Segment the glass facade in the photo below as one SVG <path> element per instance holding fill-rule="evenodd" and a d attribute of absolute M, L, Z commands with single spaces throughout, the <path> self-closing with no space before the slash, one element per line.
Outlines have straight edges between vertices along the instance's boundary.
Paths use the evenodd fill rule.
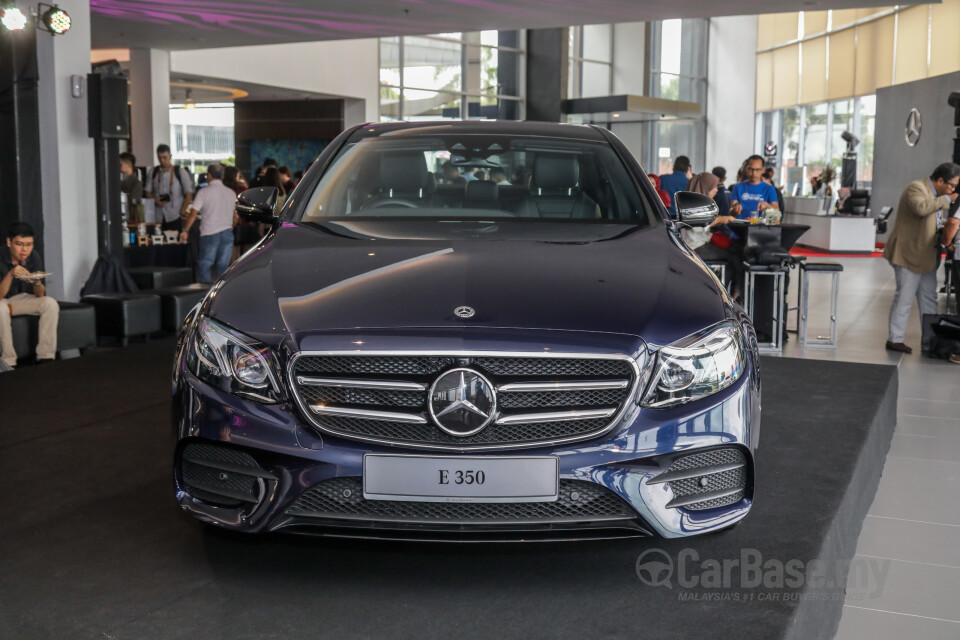
<path fill-rule="evenodd" d="M 706 100 L 707 62 L 709 21 L 705 19 L 674 19 L 651 23 L 649 84 L 651 96 L 671 100 L 677 100 L 704 104 Z M 649 171 L 664 174 L 672 173 L 674 160 L 681 154 L 689 157 L 696 173 L 705 171 L 706 137 L 706 120 L 704 116 L 693 119 L 664 120 L 650 123 L 649 146 L 642 161 Z"/>
<path fill-rule="evenodd" d="M 770 159 L 777 167 L 805 167 L 803 182 L 788 183 L 787 193 L 792 193 L 795 185 L 799 195 L 808 195 L 810 191 L 809 178 L 820 174 L 827 165 L 834 169 L 836 178 L 832 186 L 838 188 L 843 178 L 842 159 L 848 145 L 841 136 L 846 130 L 858 137 L 860 142 L 857 148 L 857 180 L 859 188 L 871 188 L 873 169 L 874 130 L 876 115 L 876 97 L 871 95 L 852 99 L 839 100 L 757 113 L 757 126 L 756 153 L 763 155 L 766 144 L 773 141 L 778 147 L 778 157 Z"/>
<path fill-rule="evenodd" d="M 612 93 L 613 32 L 612 24 L 569 27 L 569 33 L 567 98 L 581 98 L 607 96 Z"/>
<path fill-rule="evenodd" d="M 469 118 L 516 120 L 522 118 L 522 69 L 523 49 L 520 31 L 484 31 L 478 32 L 449 33 L 426 36 L 401 36 L 380 38 L 380 113 L 382 121 L 462 119 Z"/>

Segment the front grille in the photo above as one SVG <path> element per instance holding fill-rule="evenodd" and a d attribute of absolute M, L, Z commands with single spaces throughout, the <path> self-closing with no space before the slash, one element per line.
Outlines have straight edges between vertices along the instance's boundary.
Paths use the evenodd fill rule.
<path fill-rule="evenodd" d="M 739 448 L 725 447 L 678 457 L 665 472 L 651 479 L 648 484 L 666 483 L 672 490 L 674 497 L 666 507 L 694 510 L 704 510 L 731 505 L 741 500 L 747 491 L 748 473 L 745 456 Z"/>
<path fill-rule="evenodd" d="M 632 360 L 617 357 L 495 356 L 481 354 L 447 355 L 351 355 L 304 355 L 296 358 L 291 372 L 294 390 L 308 419 L 322 432 L 351 439 L 452 450 L 528 447 L 560 440 L 569 441 L 593 437 L 612 427 L 633 392 L 637 376 Z M 428 407 L 428 390 L 441 374 L 453 368 L 470 368 L 484 375 L 497 390 L 497 417 L 479 433 L 464 437 L 453 436 L 438 427 L 430 417 Z M 498 424 L 497 420 L 530 414 L 561 413 L 569 414 L 562 417 L 553 416 L 525 424 L 510 423 Z M 528 390 L 514 386 L 535 383 L 542 387 Z M 318 416 L 310 407 L 321 407 L 327 412 Z M 595 415 L 578 416 L 584 410 L 593 411 Z M 339 408 L 349 415 L 333 415 Z M 573 383 L 582 388 L 562 388 Z M 610 388 L 589 388 L 598 385 Z"/>
<path fill-rule="evenodd" d="M 622 499 L 611 491 L 593 482 L 561 479 L 559 483 L 559 499 L 554 502 L 520 503 L 475 503 L 366 500 L 363 496 L 362 477 L 347 477 L 328 480 L 316 485 L 304 493 L 285 513 L 290 516 L 394 522 L 449 524 L 506 524 L 580 522 L 633 519 L 638 515 Z"/>

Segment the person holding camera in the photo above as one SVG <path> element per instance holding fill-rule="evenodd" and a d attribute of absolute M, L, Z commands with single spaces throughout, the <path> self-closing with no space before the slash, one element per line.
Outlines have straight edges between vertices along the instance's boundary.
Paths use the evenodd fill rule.
<path fill-rule="evenodd" d="M 157 213 L 157 217 L 163 231 L 171 230 L 179 232 L 182 228 L 182 218 L 186 216 L 193 198 L 194 187 L 189 172 L 178 165 L 173 165 L 170 147 L 164 143 L 157 147 L 157 156 L 159 164 L 152 169 L 149 177 L 147 190 L 145 196 L 153 199 Z"/>
<path fill-rule="evenodd" d="M 887 240 L 883 256 L 894 268 L 896 288 L 889 319 L 889 336 L 885 346 L 887 350 L 909 354 L 913 350 L 903 342 L 914 297 L 918 300 L 921 322 L 924 314 L 938 313 L 937 294 L 937 268 L 941 251 L 940 230 L 944 222 L 944 215 L 958 198 L 957 189 L 960 182 L 960 165 L 947 162 L 938 166 L 929 177 L 911 182 L 902 192 L 893 229 Z M 922 348 L 926 352 L 931 345 L 923 343 Z"/>

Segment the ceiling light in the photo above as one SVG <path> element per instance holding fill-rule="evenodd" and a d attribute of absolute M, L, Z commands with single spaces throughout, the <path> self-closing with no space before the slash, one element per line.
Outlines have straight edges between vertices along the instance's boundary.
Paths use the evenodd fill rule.
<path fill-rule="evenodd" d="M 613 118 L 617 118 L 621 117 L 621 114 L 619 113 L 613 113 L 612 116 Z"/>
<path fill-rule="evenodd" d="M 53 5 L 48 8 L 41 16 L 41 22 L 45 29 L 55 35 L 61 35 L 70 29 L 71 25 L 71 19 L 68 14 L 57 6 Z M 41 4 L 40 8 L 46 5 Z"/>
<path fill-rule="evenodd" d="M 17 31 L 25 28 L 27 20 L 25 15 L 19 8 L 13 7 L 2 10 L 2 15 L 0 15 L 0 23 L 2 23 L 3 27 L 10 31 Z"/>

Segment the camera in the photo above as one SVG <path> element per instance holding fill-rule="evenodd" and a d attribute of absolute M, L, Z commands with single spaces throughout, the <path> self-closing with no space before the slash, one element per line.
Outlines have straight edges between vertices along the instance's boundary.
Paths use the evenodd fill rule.
<path fill-rule="evenodd" d="M 170 200 L 170 195 L 168 194 L 159 194 L 157 198 L 158 200 L 161 204 L 165 204 L 169 202 Z"/>

